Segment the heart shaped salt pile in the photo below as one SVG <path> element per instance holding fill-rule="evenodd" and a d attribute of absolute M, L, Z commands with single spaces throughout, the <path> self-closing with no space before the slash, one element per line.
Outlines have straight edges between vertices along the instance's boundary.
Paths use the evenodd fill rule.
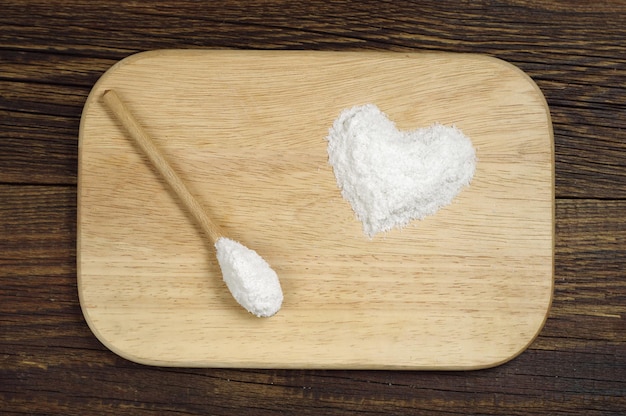
<path fill-rule="evenodd" d="M 459 129 L 439 124 L 410 131 L 399 131 L 393 122 L 372 103 L 344 110 L 334 123 L 327 136 L 329 161 L 333 167 L 336 179 L 343 196 L 350 203 L 358 218 L 363 224 L 363 230 L 369 236 L 405 225 L 412 220 L 432 215 L 442 207 L 448 205 L 464 186 L 468 185 L 474 175 L 476 160 L 475 151 L 470 140 Z"/>

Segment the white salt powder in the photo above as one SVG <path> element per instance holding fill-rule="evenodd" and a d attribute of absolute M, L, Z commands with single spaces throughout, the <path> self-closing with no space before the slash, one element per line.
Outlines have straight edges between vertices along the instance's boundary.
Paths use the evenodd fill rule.
<path fill-rule="evenodd" d="M 334 123 L 327 136 L 329 161 L 333 167 L 336 179 L 343 196 L 351 205 L 357 217 L 362 222 L 364 233 L 371 237 L 377 233 L 404 226 L 409 222 L 433 214 L 442 207 L 449 204 L 462 188 L 470 183 L 475 171 L 476 157 L 471 141 L 457 128 L 438 124 L 410 131 L 399 131 L 393 122 L 372 103 L 344 110 Z"/>
<path fill-rule="evenodd" d="M 215 244 L 217 258 L 222 271 L 223 279 L 236 301 L 247 310 L 258 317 L 268 317 L 273 315 L 282 307 L 283 295 L 280 283 L 276 273 L 263 258 L 254 251 L 237 242 L 221 236 Z"/>

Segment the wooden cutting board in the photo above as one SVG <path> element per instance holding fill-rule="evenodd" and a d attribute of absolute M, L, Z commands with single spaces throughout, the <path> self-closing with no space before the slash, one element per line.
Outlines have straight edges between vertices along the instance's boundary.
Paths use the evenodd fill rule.
<path fill-rule="evenodd" d="M 78 287 L 83 314 L 96 336 L 110 349 L 129 360 L 151 365 L 204 367 L 458 369 L 476 369 L 500 364 L 520 354 L 538 334 L 547 316 L 553 288 L 554 203 L 553 142 L 550 117 L 544 97 L 529 77 L 512 65 L 490 57 L 463 54 L 350 52 L 165 50 L 136 54 L 116 64 L 96 83 L 85 105 L 80 128 L 78 239 Z M 342 198 L 328 160 L 326 134 L 341 110 L 365 103 L 376 103 L 401 129 L 413 129 L 437 122 L 457 125 L 475 144 L 478 160 L 474 181 L 436 215 L 370 239 L 366 237 L 348 202 Z M 206 209 L 231 237 L 260 253 L 280 275 L 285 298 L 281 311 L 272 318 L 255 318 L 235 303 L 222 280 L 213 249 L 105 108 L 100 97 L 108 87 L 117 90 Z"/>

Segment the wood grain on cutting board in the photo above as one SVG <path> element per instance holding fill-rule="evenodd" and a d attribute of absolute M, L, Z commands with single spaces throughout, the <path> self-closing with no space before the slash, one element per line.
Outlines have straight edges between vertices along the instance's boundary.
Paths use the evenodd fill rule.
<path fill-rule="evenodd" d="M 551 301 L 553 281 L 553 150 L 551 120 L 542 94 L 528 77 L 510 64 L 485 56 L 436 53 L 170 50 L 135 54 L 112 67 L 95 85 L 84 107 L 80 133 L 78 241 L 78 283 L 82 309 L 93 332 L 108 348 L 131 360 L 151 365 L 209 367 L 468 369 L 498 365 L 522 352 L 542 328 Z M 403 130 L 439 123 L 457 125 L 475 143 L 478 161 L 473 183 L 435 215 L 370 239 L 366 237 L 349 204 L 341 196 L 327 158 L 325 135 L 342 109 L 366 103 L 376 103 Z M 285 297 L 282 309 L 275 317 L 264 319 L 251 316 L 234 301 L 223 282 L 212 247 L 101 103 L 102 92 L 114 87 L 158 144 L 196 197 L 228 235 L 260 253 L 279 274 Z"/>

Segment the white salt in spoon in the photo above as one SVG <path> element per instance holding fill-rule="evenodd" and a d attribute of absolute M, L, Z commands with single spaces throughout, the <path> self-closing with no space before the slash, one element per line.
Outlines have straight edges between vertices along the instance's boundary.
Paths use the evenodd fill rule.
<path fill-rule="evenodd" d="M 133 116 L 127 107 L 113 90 L 106 90 L 103 95 L 103 100 L 135 142 L 148 158 L 154 167 L 160 174 L 214 245 L 218 262 L 222 271 L 223 279 L 236 301 L 247 310 L 258 317 L 269 317 L 273 315 L 280 309 L 283 299 L 283 294 L 277 274 L 262 257 L 252 250 L 235 241 L 225 237 L 219 226 L 210 219 L 179 177 L 169 164 L 159 149 Z"/>

